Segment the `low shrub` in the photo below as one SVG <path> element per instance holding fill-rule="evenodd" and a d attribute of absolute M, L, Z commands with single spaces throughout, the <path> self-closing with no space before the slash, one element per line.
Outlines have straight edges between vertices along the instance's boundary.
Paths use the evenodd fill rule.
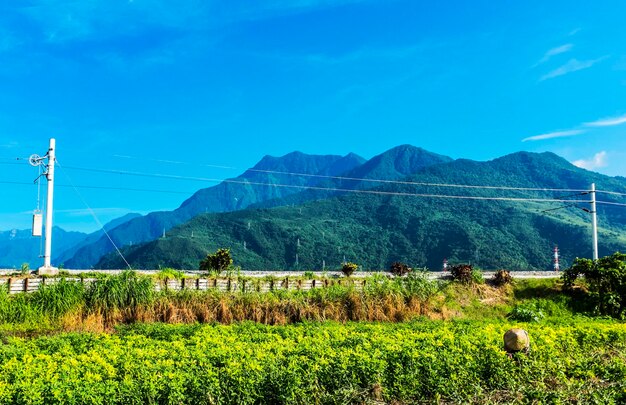
<path fill-rule="evenodd" d="M 403 276 L 407 274 L 410 270 L 407 264 L 400 262 L 396 261 L 391 264 L 390 268 L 390 272 L 396 276 Z"/>
<path fill-rule="evenodd" d="M 220 272 L 228 270 L 233 264 L 233 260 L 231 256 L 230 249 L 220 248 L 216 252 L 212 254 L 208 254 L 206 258 L 200 262 L 199 269 L 203 270 Z"/>
<path fill-rule="evenodd" d="M 596 313 L 622 319 L 626 319 L 626 254 L 617 252 L 612 255 L 601 258 L 595 262 L 589 259 L 583 259 L 577 258 L 572 266 L 564 271 L 563 275 L 564 287 L 571 290 L 579 276 L 584 276 L 589 290 L 585 297 L 593 304 Z"/>
<path fill-rule="evenodd" d="M 479 269 L 472 269 L 471 278 L 472 283 L 477 284 L 484 284 L 485 281 L 483 272 Z"/>
<path fill-rule="evenodd" d="M 501 269 L 501 270 L 496 271 L 493 278 L 493 283 L 497 286 L 501 286 L 506 285 L 512 283 L 513 279 L 511 275 L 510 271 Z"/>
<path fill-rule="evenodd" d="M 358 269 L 358 265 L 354 263 L 350 262 L 346 262 L 348 263 L 344 263 L 341 269 L 342 273 L 347 277 L 349 277 Z"/>
<path fill-rule="evenodd" d="M 156 278 L 160 280 L 173 279 L 180 279 L 184 278 L 184 274 L 182 271 L 176 270 L 172 268 L 162 268 L 155 276 Z"/>
<path fill-rule="evenodd" d="M 473 269 L 472 265 L 466 264 L 458 264 L 460 265 L 455 265 L 450 268 L 450 272 L 453 280 L 463 283 L 470 284 L 473 280 Z"/>
<path fill-rule="evenodd" d="M 509 319 L 518 321 L 523 322 L 537 322 L 544 318 L 544 315 L 542 311 L 531 306 L 516 305 L 507 316 Z"/>

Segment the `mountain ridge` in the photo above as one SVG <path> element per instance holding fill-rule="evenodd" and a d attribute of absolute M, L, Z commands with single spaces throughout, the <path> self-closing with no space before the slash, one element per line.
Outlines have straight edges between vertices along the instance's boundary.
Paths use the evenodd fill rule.
<path fill-rule="evenodd" d="M 414 197 L 410 194 L 440 194 L 468 196 L 467 189 L 410 184 L 411 181 L 431 184 L 482 185 L 500 185 L 508 187 L 588 190 L 593 181 L 607 191 L 626 192 L 626 181 L 575 167 L 557 155 L 519 152 L 485 162 L 479 162 L 463 159 L 429 166 L 404 179 L 407 183 L 388 183 L 375 189 L 389 194 L 354 193 L 306 203 L 295 207 L 257 208 L 222 214 L 203 214 L 173 229 L 168 237 L 125 250 L 132 264 L 142 267 L 168 266 L 193 268 L 207 252 L 222 247 L 231 247 L 237 263 L 245 269 L 279 268 L 296 269 L 296 253 L 301 269 L 320 268 L 324 262 L 337 268 L 344 257 L 370 268 L 386 268 L 391 261 L 401 260 L 415 266 L 426 266 L 437 269 L 445 256 L 452 261 L 475 261 L 485 266 L 533 269 L 545 269 L 550 267 L 553 244 L 560 246 L 564 265 L 577 256 L 590 254 L 589 219 L 587 212 L 573 208 L 546 213 L 541 211 L 563 204 L 513 201 L 484 201 Z M 601 254 L 626 247 L 626 214 L 623 209 L 609 206 L 598 206 L 601 223 Z M 510 195 L 516 198 L 554 198 L 557 191 L 473 189 L 474 195 L 495 198 Z M 104 267 L 116 267 L 116 257 L 107 256 L 98 263 Z M 613 197 L 605 194 L 604 198 L 610 202 Z M 581 192 L 574 195 L 589 198 Z"/>

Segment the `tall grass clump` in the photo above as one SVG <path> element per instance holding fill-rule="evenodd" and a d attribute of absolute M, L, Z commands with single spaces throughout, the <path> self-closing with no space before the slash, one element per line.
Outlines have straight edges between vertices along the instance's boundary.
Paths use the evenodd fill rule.
<path fill-rule="evenodd" d="M 438 280 L 430 280 L 427 275 L 429 274 L 426 268 L 420 271 L 412 271 L 404 278 L 400 280 L 403 286 L 403 291 L 407 297 L 414 297 L 421 300 L 426 300 L 430 298 L 440 291 L 445 284 Z"/>
<path fill-rule="evenodd" d="M 85 300 L 87 308 L 91 310 L 107 312 L 122 309 L 135 309 L 140 305 L 147 304 L 151 302 L 154 297 L 154 286 L 151 278 L 139 276 L 133 270 L 128 270 L 117 275 L 99 280 L 90 285 L 87 291 Z"/>
<path fill-rule="evenodd" d="M 61 279 L 55 283 L 42 286 L 30 296 L 30 300 L 35 308 L 43 314 L 45 314 L 53 318 L 57 318 L 79 307 L 84 303 L 85 295 L 85 287 L 81 282 L 69 281 L 65 279 Z"/>

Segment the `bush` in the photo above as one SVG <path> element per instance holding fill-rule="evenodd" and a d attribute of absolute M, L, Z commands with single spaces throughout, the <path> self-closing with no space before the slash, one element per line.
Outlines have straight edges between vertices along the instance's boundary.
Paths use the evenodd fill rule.
<path fill-rule="evenodd" d="M 179 280 L 184 278 L 184 273 L 181 271 L 171 268 L 162 268 L 155 276 L 156 278 L 160 280 L 175 279 L 179 279 Z"/>
<path fill-rule="evenodd" d="M 572 289 L 576 280 L 580 275 L 584 276 L 588 284 L 589 290 L 587 297 L 592 303 L 596 312 L 602 315 L 608 315 L 613 317 L 622 319 L 626 318 L 626 254 L 617 252 L 612 255 L 601 258 L 594 262 L 589 259 L 583 259 L 577 258 L 572 266 L 563 272 L 564 287 L 567 289 Z"/>
<path fill-rule="evenodd" d="M 510 271 L 506 270 L 498 270 L 494 275 L 493 279 L 493 283 L 498 286 L 501 286 L 512 283 L 513 280 Z"/>
<path fill-rule="evenodd" d="M 404 263 L 396 261 L 391 264 L 390 268 L 390 272 L 396 276 L 403 276 L 410 272 L 409 266 Z"/>
<path fill-rule="evenodd" d="M 451 267 L 450 270 L 453 280 L 468 284 L 473 281 L 473 269 L 472 265 L 464 264 L 460 264 Z"/>
<path fill-rule="evenodd" d="M 545 317 L 542 311 L 532 306 L 516 305 L 507 316 L 509 319 L 522 322 L 537 322 Z"/>
<path fill-rule="evenodd" d="M 482 270 L 478 269 L 472 269 L 471 278 L 472 283 L 477 284 L 484 284 L 485 281 L 484 276 Z"/>
<path fill-rule="evenodd" d="M 344 263 L 341 270 L 346 277 L 350 277 L 358 268 L 357 264 L 350 262 L 346 262 L 348 263 Z"/>
<path fill-rule="evenodd" d="M 428 277 L 428 271 L 424 269 L 420 271 L 411 271 L 405 278 L 401 279 L 404 289 L 404 293 L 407 298 L 416 297 L 422 300 L 426 300 L 430 298 L 440 290 L 442 286 L 441 281 L 431 280 Z"/>
<path fill-rule="evenodd" d="M 221 272 L 226 270 L 230 268 L 233 264 L 233 260 L 230 253 L 230 249 L 221 248 L 217 250 L 214 254 L 208 254 L 206 258 L 200 262 L 199 266 L 200 270 L 204 270 Z"/>

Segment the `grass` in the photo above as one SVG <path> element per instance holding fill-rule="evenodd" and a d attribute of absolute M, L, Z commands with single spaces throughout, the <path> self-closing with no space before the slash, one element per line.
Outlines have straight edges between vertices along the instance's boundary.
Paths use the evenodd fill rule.
<path fill-rule="evenodd" d="M 430 281 L 419 273 L 398 279 L 376 274 L 367 278 L 363 289 L 329 280 L 329 287 L 316 289 L 237 292 L 153 290 L 154 278 L 129 272 L 100 278 L 89 284 L 65 280 L 41 287 L 36 293 L 11 295 L 0 289 L 0 403 L 296 403 L 300 404 L 375 403 L 623 403 L 626 399 L 626 328 L 622 322 L 589 317 L 578 296 L 566 294 L 558 280 L 521 280 L 499 287 L 488 284 Z M 528 355 L 508 355 L 502 351 L 502 335 L 509 327 L 522 327 L 531 333 L 531 349 Z"/>
<path fill-rule="evenodd" d="M 45 285 L 35 293 L 10 296 L 0 288 L 0 328 L 6 333 L 33 334 L 40 325 L 43 333 L 54 331 L 110 331 L 118 324 L 142 322 L 191 323 L 233 323 L 247 320 L 275 325 L 314 321 L 374 321 L 399 322 L 421 317 L 446 320 L 453 319 L 506 319 L 517 306 L 518 310 L 541 312 L 547 320 L 575 316 L 584 310 L 577 300 L 564 293 L 556 280 L 518 280 L 515 284 L 496 287 L 488 284 L 460 283 L 428 280 L 423 273 L 415 273 L 407 277 L 395 278 L 382 274 L 374 274 L 365 279 L 365 287 L 357 289 L 349 280 L 326 279 L 327 287 L 308 290 L 275 290 L 267 292 L 223 292 L 211 289 L 207 291 L 184 290 L 180 291 L 164 290 L 157 292 L 153 289 L 154 278 L 128 271 L 121 274 L 98 278 L 87 284 L 62 279 L 54 284 Z M 267 278 L 250 280 L 248 286 L 271 280 Z M 270 278 L 275 283 L 282 283 L 284 279 Z"/>

